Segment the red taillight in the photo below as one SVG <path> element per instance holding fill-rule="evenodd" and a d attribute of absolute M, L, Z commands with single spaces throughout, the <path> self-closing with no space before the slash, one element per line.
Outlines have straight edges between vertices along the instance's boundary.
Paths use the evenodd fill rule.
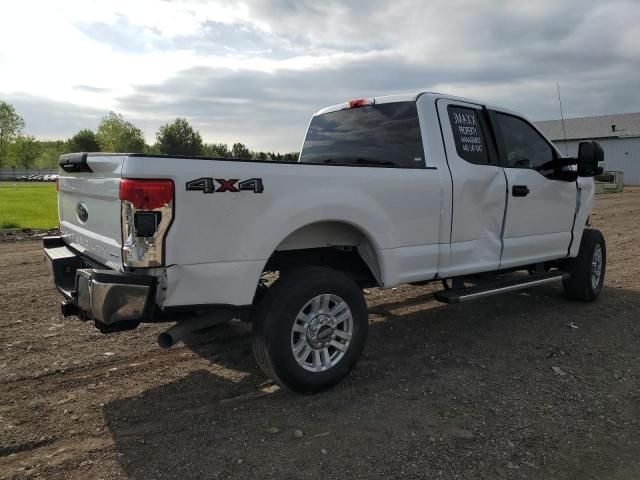
<path fill-rule="evenodd" d="M 357 99 L 348 101 L 348 104 L 349 108 L 357 108 L 372 105 L 374 104 L 374 99 L 370 98 L 368 99 L 362 98 L 364 99 Z"/>
<path fill-rule="evenodd" d="M 162 207 L 172 201 L 174 196 L 174 186 L 173 181 L 169 180 L 128 179 L 120 179 L 119 198 L 124 201 L 129 201 L 137 210 L 151 210 Z"/>
<path fill-rule="evenodd" d="M 59 177 L 56 177 L 56 191 L 59 191 Z"/>

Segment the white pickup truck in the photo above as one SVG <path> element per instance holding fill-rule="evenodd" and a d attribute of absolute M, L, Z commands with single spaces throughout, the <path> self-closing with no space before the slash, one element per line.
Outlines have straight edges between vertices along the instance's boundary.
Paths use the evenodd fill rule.
<path fill-rule="evenodd" d="M 281 385 L 300 392 L 317 392 L 339 383 L 354 366 L 365 345 L 369 319 L 362 289 L 369 286 L 392 287 L 399 284 L 438 281 L 444 285 L 434 298 L 449 304 L 552 282 L 562 282 L 566 296 L 583 301 L 595 300 L 602 288 L 607 257 L 602 233 L 585 227 L 594 199 L 593 176 L 601 171 L 602 150 L 596 142 L 582 142 L 577 159 L 564 158 L 537 128 L 517 113 L 480 102 L 434 93 L 416 93 L 355 100 L 320 110 L 312 117 L 298 163 L 132 154 L 68 154 L 60 158 L 58 204 L 61 236 L 44 238 L 44 250 L 57 286 L 64 296 L 62 314 L 92 321 L 105 333 L 135 328 L 140 322 L 177 321 L 158 341 L 168 347 L 187 334 L 235 317 L 254 323 L 254 354 L 263 371 Z"/>

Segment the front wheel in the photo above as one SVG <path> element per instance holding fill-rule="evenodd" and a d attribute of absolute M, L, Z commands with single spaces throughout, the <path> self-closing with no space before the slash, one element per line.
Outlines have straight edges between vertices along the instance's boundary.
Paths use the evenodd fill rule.
<path fill-rule="evenodd" d="M 602 290 L 605 275 L 606 265 L 606 246 L 604 238 L 602 234 L 599 230 L 591 229 L 585 229 L 583 233 L 578 255 L 575 259 L 571 259 L 567 269 L 570 274 L 569 278 L 563 281 L 564 291 L 566 296 L 573 299 L 583 301 L 591 301 L 595 300 Z"/>
<path fill-rule="evenodd" d="M 301 393 L 312 393 L 322 391 L 332 387 L 346 377 L 355 365 L 364 347 L 368 328 L 368 315 L 365 300 L 359 287 L 343 273 L 323 267 L 306 267 L 287 272 L 271 286 L 259 303 L 254 320 L 254 353 L 257 361 L 264 373 L 282 386 Z"/>

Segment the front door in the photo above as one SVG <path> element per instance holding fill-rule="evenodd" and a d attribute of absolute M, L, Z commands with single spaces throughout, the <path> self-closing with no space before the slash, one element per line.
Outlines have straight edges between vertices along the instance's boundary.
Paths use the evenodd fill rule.
<path fill-rule="evenodd" d="M 443 277 L 448 277 L 498 269 L 502 247 L 501 239 L 502 227 L 505 213 L 506 193 L 506 181 L 503 169 L 499 163 L 486 112 L 482 105 L 443 99 L 439 99 L 436 104 L 449 168 L 452 181 L 452 213 L 449 251 L 440 257 L 439 274 Z"/>
<path fill-rule="evenodd" d="M 577 183 L 553 179 L 554 161 L 559 155 L 553 146 L 526 120 L 511 114 L 499 112 L 490 112 L 507 181 L 508 196 L 503 238 L 503 249 L 500 267 L 505 268 L 535 263 L 567 256 L 571 239 L 577 196 Z"/>

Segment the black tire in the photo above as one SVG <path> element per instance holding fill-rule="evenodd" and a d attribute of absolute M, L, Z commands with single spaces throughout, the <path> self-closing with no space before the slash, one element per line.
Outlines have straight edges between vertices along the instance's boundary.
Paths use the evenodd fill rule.
<path fill-rule="evenodd" d="M 606 268 L 606 246 L 604 238 L 602 234 L 599 230 L 591 229 L 585 229 L 583 233 L 578 255 L 577 257 L 568 261 L 565 269 L 571 274 L 568 279 L 563 280 L 564 293 L 569 298 L 576 300 L 588 302 L 595 300 L 601 292 L 604 280 Z M 596 285 L 592 279 L 594 272 L 593 263 L 594 255 L 599 245 L 601 253 L 601 268 L 599 278 Z"/>
<path fill-rule="evenodd" d="M 309 266 L 286 272 L 270 287 L 257 306 L 254 317 L 254 334 L 253 347 L 255 357 L 262 371 L 280 385 L 298 393 L 314 393 L 326 390 L 334 386 L 344 379 L 355 366 L 365 345 L 368 328 L 368 312 L 362 291 L 351 278 L 338 271 L 321 267 Z M 340 360 L 334 365 L 324 371 L 312 372 L 304 368 L 295 358 L 292 347 L 292 330 L 298 314 L 308 302 L 318 296 L 327 294 L 337 296 L 347 304 L 351 314 L 353 331 L 350 342 Z"/>

